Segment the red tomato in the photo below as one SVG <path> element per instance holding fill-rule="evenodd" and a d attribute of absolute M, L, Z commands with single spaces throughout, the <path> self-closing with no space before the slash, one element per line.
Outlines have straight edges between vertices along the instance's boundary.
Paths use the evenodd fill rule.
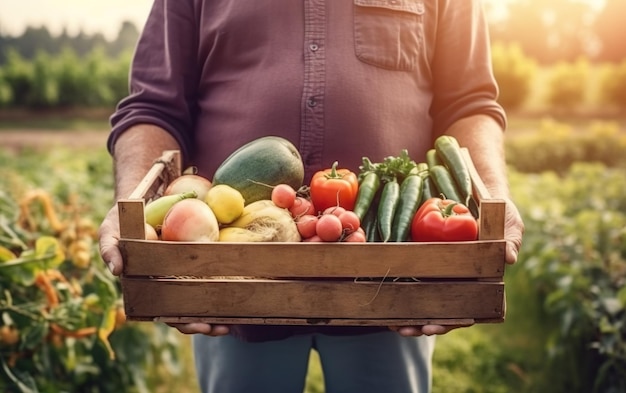
<path fill-rule="evenodd" d="M 316 231 L 318 236 L 322 239 L 327 242 L 334 242 L 339 240 L 342 234 L 343 228 L 340 219 L 336 216 L 332 214 L 325 214 L 320 216 L 316 225 Z"/>
<path fill-rule="evenodd" d="M 478 235 L 478 224 L 475 218 L 471 214 L 468 208 L 464 205 L 451 200 L 436 197 L 427 200 L 421 206 L 416 213 L 412 221 L 411 228 L 411 237 L 413 241 L 426 242 L 467 241 L 476 240 Z"/>
<path fill-rule="evenodd" d="M 279 207 L 288 209 L 292 207 L 296 199 L 296 192 L 290 185 L 286 184 L 277 184 L 272 190 L 271 196 L 271 200 L 275 205 Z"/>

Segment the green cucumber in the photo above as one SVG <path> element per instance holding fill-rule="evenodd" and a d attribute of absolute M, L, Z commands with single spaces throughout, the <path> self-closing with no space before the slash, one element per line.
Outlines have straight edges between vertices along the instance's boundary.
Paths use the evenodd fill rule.
<path fill-rule="evenodd" d="M 430 175 L 429 174 L 423 177 L 422 188 L 423 188 L 422 193 L 421 203 L 420 204 L 431 198 L 436 197 L 440 194 Z"/>
<path fill-rule="evenodd" d="M 398 203 L 394 215 L 391 230 L 390 242 L 403 242 L 408 240 L 409 235 L 413 218 L 419 206 L 422 199 L 423 187 L 423 179 L 418 175 L 413 175 L 405 178 L 402 182 L 400 186 Z"/>
<path fill-rule="evenodd" d="M 436 165 L 430 168 L 430 176 L 438 190 L 444 197 L 444 199 L 450 199 L 455 201 L 459 203 L 464 203 L 460 193 L 457 189 L 456 184 L 451 174 L 445 166 L 441 165 Z"/>
<path fill-rule="evenodd" d="M 364 175 L 360 181 L 355 204 L 353 211 L 362 221 L 374 199 L 374 198 L 380 187 L 381 182 L 379 175 L 373 171 Z"/>
<path fill-rule="evenodd" d="M 463 203 L 467 206 L 472 195 L 472 183 L 468 166 L 463 157 L 459 143 L 454 137 L 447 135 L 442 135 L 435 140 L 435 150 L 443 163 L 450 173 L 456 184 L 461 198 L 459 202 Z"/>
<path fill-rule="evenodd" d="M 438 155 L 438 154 L 437 150 L 433 148 L 433 149 L 428 150 L 426 154 L 426 162 L 429 168 L 434 166 L 437 165 L 443 165 L 443 163 Z"/>
<path fill-rule="evenodd" d="M 377 204 L 371 204 L 362 221 L 362 227 L 365 232 L 366 238 L 366 242 L 379 242 L 380 238 L 378 230 L 377 209 Z"/>
<path fill-rule="evenodd" d="M 378 226 L 382 242 L 386 242 L 390 240 L 394 215 L 398 205 L 400 194 L 400 185 L 396 178 L 391 178 L 383 187 L 377 212 Z"/>

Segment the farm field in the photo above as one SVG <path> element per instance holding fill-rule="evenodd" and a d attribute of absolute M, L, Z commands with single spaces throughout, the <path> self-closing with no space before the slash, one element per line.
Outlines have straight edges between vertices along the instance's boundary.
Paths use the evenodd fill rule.
<path fill-rule="evenodd" d="M 556 331 L 568 332 L 572 325 L 559 326 L 563 313 L 578 321 L 580 326 L 588 326 L 587 311 L 576 309 L 576 304 L 586 304 L 586 300 L 577 298 L 590 272 L 584 270 L 587 263 L 593 266 L 598 261 L 611 261 L 610 273 L 622 266 L 624 251 L 619 231 L 626 223 L 623 212 L 626 205 L 623 194 L 626 178 L 623 171 L 608 171 L 592 165 L 580 167 L 560 180 L 551 175 L 512 173 L 512 189 L 527 222 L 527 254 L 520 255 L 520 262 L 507 272 L 509 312 L 505 324 L 475 326 L 469 329 L 459 329 L 439 338 L 435 356 L 433 393 L 481 392 L 490 393 L 545 391 L 542 371 L 545 365 L 548 342 L 555 360 L 547 362 L 556 384 L 563 387 L 553 391 L 584 392 L 591 374 L 582 373 L 575 361 L 564 363 L 562 359 L 585 359 L 589 356 L 585 349 L 578 352 L 569 340 L 585 338 L 582 332 L 570 330 L 566 337 L 559 336 Z M 107 136 L 106 121 L 89 122 L 94 127 L 83 127 L 85 120 L 60 121 L 48 129 L 29 122 L 0 125 L 0 158 L 5 176 L 0 182 L 0 191 L 19 193 L 31 188 L 45 188 L 61 206 L 73 191 L 79 195 L 84 214 L 97 224 L 112 202 L 110 160 L 104 145 Z M 142 393 L 141 380 L 150 392 L 197 392 L 189 338 L 170 331 L 164 333 L 148 324 L 127 324 L 125 330 L 111 335 L 111 343 L 129 332 L 147 332 L 153 340 L 167 343 L 168 348 L 156 348 L 151 361 L 142 360 L 143 377 L 127 384 Z M 541 116 L 510 117 L 507 140 L 532 133 L 542 128 L 546 119 Z M 623 278 L 599 275 L 596 285 L 607 299 L 624 297 Z M 312 352 L 306 393 L 323 393 L 323 377 L 316 354 Z M 568 120 L 558 119 L 560 125 L 566 124 L 583 134 L 595 119 L 572 117 Z M 600 318 L 603 310 L 587 305 L 595 311 L 591 318 L 604 320 L 609 326 L 618 326 L 624 311 Z M 102 271 L 102 264 L 94 250 L 90 263 L 93 269 Z M 560 302 L 560 307 L 543 309 L 546 297 Z M 580 373 L 582 381 L 563 382 L 571 373 Z M 617 360 L 625 347 L 613 343 Z M 589 239 L 584 233 L 601 233 L 605 237 Z M 622 120 L 612 120 L 623 136 Z M 595 345 L 610 345 L 611 336 Z M 612 244 L 615 248 L 603 249 L 603 243 Z M 569 283 L 557 290 L 551 286 Z M 87 357 L 82 359 L 86 367 L 90 361 Z M 595 216 L 601 210 L 606 212 L 604 216 Z M 567 261 L 567 265 L 559 265 L 561 260 Z M 544 242 L 558 242 L 551 246 Z"/>

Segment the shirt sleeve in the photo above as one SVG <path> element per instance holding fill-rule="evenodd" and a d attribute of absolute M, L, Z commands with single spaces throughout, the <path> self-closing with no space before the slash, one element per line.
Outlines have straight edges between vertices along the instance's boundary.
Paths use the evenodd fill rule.
<path fill-rule="evenodd" d="M 505 129 L 506 125 L 506 116 L 504 110 L 497 102 L 498 88 L 492 68 L 488 27 L 481 0 L 445 1 L 439 3 L 437 30 L 434 55 L 431 67 L 433 74 L 434 96 L 430 112 L 433 119 L 435 136 L 444 132 L 447 128 L 459 119 L 476 114 L 485 114 L 491 116 Z"/>
<path fill-rule="evenodd" d="M 196 53 L 197 43 L 197 24 L 194 17 L 192 1 L 176 0 L 155 0 L 136 47 L 129 76 L 129 95 L 120 102 L 110 119 L 112 130 L 107 143 L 108 150 L 112 153 L 117 139 L 122 133 L 134 125 L 142 123 L 149 123 L 160 127 L 169 132 L 178 142 L 184 157 L 189 157 L 196 106 L 195 101 L 197 81 Z"/>

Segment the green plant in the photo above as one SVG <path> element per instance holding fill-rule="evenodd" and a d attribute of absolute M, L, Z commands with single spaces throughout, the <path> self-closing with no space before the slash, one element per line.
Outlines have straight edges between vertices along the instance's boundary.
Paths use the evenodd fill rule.
<path fill-rule="evenodd" d="M 573 111 L 583 104 L 586 97 L 586 92 L 587 80 L 589 76 L 589 64 L 587 60 L 583 58 L 573 63 L 565 62 L 561 62 L 555 65 L 552 69 L 549 81 L 549 87 L 547 101 L 552 108 L 559 110 Z"/>
<path fill-rule="evenodd" d="M 40 50 L 33 60 L 25 60 L 15 51 L 9 51 L 6 63 L 0 67 L 0 106 L 4 106 L 34 109 L 47 108 L 94 107 L 100 108 L 105 107 L 113 108 L 116 103 L 128 93 L 128 71 L 132 55 L 125 51 L 117 58 L 106 57 L 103 49 L 95 47 L 82 58 L 71 48 L 66 48 L 54 56 Z"/>
<path fill-rule="evenodd" d="M 545 171 L 553 171 L 561 174 L 566 173 L 575 162 L 595 162 L 602 163 L 610 167 L 626 165 L 626 137 L 616 122 L 592 122 L 584 133 L 577 131 L 569 124 L 548 119 L 541 120 L 538 131 L 524 134 L 507 139 L 506 144 L 506 153 L 509 164 L 519 171 L 527 173 L 539 173 Z"/>
<path fill-rule="evenodd" d="M 527 226 L 518 263 L 507 267 L 505 278 L 507 290 L 507 316 L 504 324 L 482 325 L 456 330 L 437 339 L 434 361 L 434 392 L 554 392 L 607 393 L 624 391 L 626 378 L 626 229 L 626 177 L 621 170 L 608 168 L 600 164 L 577 163 L 562 175 L 547 171 L 539 174 L 525 174 L 510 170 L 510 182 L 513 196 Z"/>
<path fill-rule="evenodd" d="M 35 108 L 45 108 L 54 107 L 57 103 L 58 97 L 58 93 L 53 60 L 46 52 L 39 51 L 32 62 L 32 90 L 28 100 L 28 106 Z"/>
<path fill-rule="evenodd" d="M 32 94 L 33 88 L 33 75 L 32 64 L 24 59 L 14 50 L 10 49 L 7 54 L 7 61 L 2 68 L 4 81 L 10 91 L 10 95 L 12 99 L 11 103 L 16 106 L 27 106 L 29 98 Z"/>
<path fill-rule="evenodd" d="M 626 256 L 625 228 L 626 224 L 626 198 L 622 192 L 626 187 L 626 178 L 621 170 L 611 170 L 599 164 L 577 163 L 563 177 L 547 172 L 537 175 L 514 176 L 518 181 L 514 191 L 515 198 L 524 216 L 526 227 L 523 252 L 517 265 L 510 269 L 517 282 L 533 283 L 525 288 L 514 284 L 512 290 L 526 290 L 515 295 L 518 302 L 532 303 L 537 309 L 525 317 L 534 317 L 533 322 L 539 329 L 536 338 L 541 340 L 545 358 L 541 367 L 537 364 L 531 366 L 535 374 L 534 391 L 569 392 L 616 392 L 626 390 L 626 314 L 625 310 Z"/>
<path fill-rule="evenodd" d="M 529 96 L 533 79 L 536 73 L 536 62 L 524 54 L 520 46 L 516 44 L 508 44 L 497 42 L 492 45 L 492 61 L 494 74 L 500 88 L 500 92 L 498 100 L 506 109 L 511 110 L 519 109 L 525 102 Z"/>
<path fill-rule="evenodd" d="M 5 79 L 3 70 L 0 67 L 0 108 L 8 107 L 11 103 L 13 98 L 12 97 L 12 92 L 9 85 Z"/>
<path fill-rule="evenodd" d="M 121 293 L 117 279 L 108 273 L 99 257 L 95 239 L 97 224 L 112 204 L 111 171 L 106 153 L 86 155 L 57 149 L 46 153 L 21 152 L 19 160 L 13 154 L 0 151 L 0 163 L 4 171 L 0 183 L 0 391 L 7 392 L 146 392 L 155 390 L 151 384 L 156 369 L 172 375 L 178 372 L 178 341 L 174 329 L 160 325 L 124 323 Z"/>
<path fill-rule="evenodd" d="M 601 71 L 600 86 L 600 96 L 603 102 L 612 106 L 622 109 L 626 108 L 626 60 L 616 64 L 606 64 Z"/>

